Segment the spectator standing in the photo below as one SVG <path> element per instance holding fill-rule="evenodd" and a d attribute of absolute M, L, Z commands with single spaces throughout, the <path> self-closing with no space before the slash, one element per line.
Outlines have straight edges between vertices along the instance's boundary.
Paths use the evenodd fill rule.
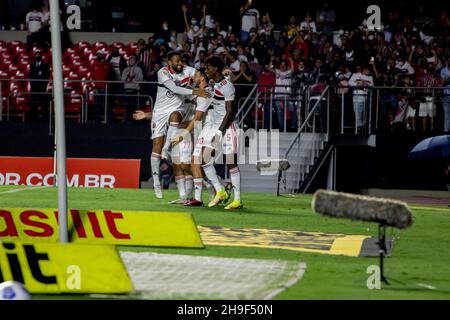
<path fill-rule="evenodd" d="M 444 86 L 443 97 L 444 120 L 444 131 L 449 133 L 450 129 L 450 57 L 448 58 L 447 59 L 447 65 L 441 70 L 440 74 L 443 86 Z"/>
<path fill-rule="evenodd" d="M 30 81 L 31 96 L 30 111 L 30 120 L 37 120 L 39 116 L 39 109 L 45 110 L 50 98 L 45 95 L 47 91 L 48 81 L 50 77 L 50 66 L 42 60 L 42 56 L 41 51 L 37 51 L 35 55 L 35 60 L 30 66 L 30 73 L 29 75 L 30 79 L 39 80 L 42 81 Z M 44 118 L 47 114 L 47 112 L 43 112 Z"/>
<path fill-rule="evenodd" d="M 121 80 L 124 81 L 124 94 L 126 95 L 124 101 L 124 105 L 126 110 L 125 121 L 131 121 L 133 112 L 138 108 L 139 104 L 138 98 L 136 97 L 139 93 L 140 86 L 138 82 L 143 81 L 143 76 L 141 68 L 136 64 L 137 60 L 136 56 L 132 55 L 129 59 L 128 63 L 128 67 L 123 71 Z"/>
<path fill-rule="evenodd" d="M 97 51 L 96 58 L 91 64 L 90 70 L 91 76 L 91 80 L 95 80 L 92 84 L 94 95 L 94 99 L 93 118 L 96 120 L 100 120 L 105 121 L 104 116 L 106 83 L 108 79 L 109 68 L 109 64 L 104 60 L 104 55 L 101 51 Z M 107 117 L 106 121 L 112 118 L 112 111 L 107 106 Z"/>
<path fill-rule="evenodd" d="M 30 12 L 28 12 L 25 19 L 28 33 L 26 43 L 27 41 L 27 47 L 29 51 L 35 46 L 42 46 L 42 37 L 41 33 L 44 23 L 44 15 L 41 10 L 42 9 L 39 1 L 33 1 L 32 8 Z"/>
<path fill-rule="evenodd" d="M 121 77 L 123 70 L 127 67 L 127 63 L 124 57 L 119 53 L 119 50 L 116 46 L 112 51 L 111 55 L 108 57 L 107 62 L 109 63 L 110 67 L 108 76 L 108 80 L 111 81 L 121 81 Z M 121 85 L 117 83 L 112 83 L 109 88 L 111 92 L 112 93 L 116 93 L 116 94 L 120 92 Z"/>
<path fill-rule="evenodd" d="M 356 127 L 358 132 L 362 132 L 365 125 L 365 112 L 366 106 L 368 102 L 368 87 L 373 86 L 373 77 L 368 75 L 370 72 L 368 68 L 364 68 L 361 72 L 361 69 L 358 65 L 356 73 L 353 74 L 349 81 L 349 86 L 355 87 L 353 91 L 353 106 L 355 117 L 355 121 Z"/>
<path fill-rule="evenodd" d="M 308 11 L 305 15 L 305 19 L 300 25 L 300 29 L 309 33 L 313 33 L 317 32 L 316 24 L 312 19 L 309 12 Z"/>
<path fill-rule="evenodd" d="M 419 110 L 418 116 L 422 119 L 422 130 L 427 132 L 427 123 L 429 119 L 430 124 L 429 128 L 431 132 L 431 130 L 433 125 L 432 120 L 436 113 L 436 90 L 432 88 L 437 87 L 441 85 L 440 77 L 436 74 L 434 66 L 432 63 L 428 63 L 426 69 L 421 72 L 417 80 L 417 86 L 427 88 L 429 89 L 418 89 L 420 97 Z"/>
<path fill-rule="evenodd" d="M 276 80 L 276 86 L 274 92 L 275 97 L 274 102 L 278 118 L 278 122 L 280 131 L 284 131 L 285 129 L 284 122 L 288 123 L 287 118 L 290 114 L 291 118 L 290 128 L 293 132 L 297 130 L 298 124 L 297 110 L 296 110 L 294 101 L 291 100 L 292 87 L 293 79 L 293 70 L 289 69 L 288 65 L 286 60 L 281 60 L 279 68 L 274 69 L 270 65 L 269 70 L 275 74 Z"/>
<path fill-rule="evenodd" d="M 262 103 L 264 107 L 264 128 L 268 130 L 272 129 L 271 123 L 273 123 L 273 109 L 272 107 L 273 101 L 272 97 L 274 89 L 274 86 L 276 82 L 276 78 L 274 73 L 269 71 L 267 65 L 258 78 L 257 82 L 259 86 L 258 85 L 258 90 L 261 94 L 259 98 L 260 103 Z"/>
<path fill-rule="evenodd" d="M 260 15 L 258 10 L 252 6 L 252 0 L 248 0 L 243 7 L 240 8 L 241 22 L 241 34 L 240 38 L 241 42 L 246 43 L 249 38 L 250 30 L 253 28 L 259 29 L 260 21 L 259 23 Z"/>

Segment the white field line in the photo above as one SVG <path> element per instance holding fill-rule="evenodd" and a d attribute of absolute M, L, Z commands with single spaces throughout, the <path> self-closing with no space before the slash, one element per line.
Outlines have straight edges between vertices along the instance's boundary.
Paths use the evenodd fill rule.
<path fill-rule="evenodd" d="M 52 187 L 45 186 L 42 186 L 38 187 L 32 187 L 16 189 L 9 190 L 0 192 L 0 194 L 5 194 L 21 192 L 25 191 L 36 190 L 46 188 L 50 188 Z"/>

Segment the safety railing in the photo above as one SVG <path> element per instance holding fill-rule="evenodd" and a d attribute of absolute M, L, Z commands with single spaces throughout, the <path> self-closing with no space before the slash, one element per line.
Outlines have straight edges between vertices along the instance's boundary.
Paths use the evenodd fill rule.
<path fill-rule="evenodd" d="M 415 108 L 415 118 L 419 117 L 418 110 L 425 97 L 437 102 L 438 114 L 442 115 L 440 103 L 443 91 L 443 87 L 384 87 L 380 86 L 370 87 L 348 87 L 330 86 L 327 96 L 327 111 L 330 117 L 328 124 L 332 133 L 372 134 L 382 131 L 389 130 L 392 124 L 400 120 L 396 113 L 398 109 L 398 95 L 406 95 L 407 99 Z M 236 92 L 240 89 L 245 89 L 245 94 L 237 97 L 237 106 L 236 118 L 241 126 L 251 127 L 257 129 L 278 129 L 282 131 L 293 131 L 297 132 L 307 116 L 310 109 L 310 101 L 316 99 L 310 96 L 310 86 L 288 86 L 253 84 L 249 85 L 235 84 Z M 152 109 L 156 97 L 157 83 L 145 81 L 137 82 L 141 89 L 134 94 L 126 94 L 123 89 L 124 81 L 66 80 L 64 85 L 69 94 L 74 86 L 78 94 L 83 94 L 83 107 L 81 111 L 81 124 L 92 120 L 92 113 L 94 109 L 101 110 L 101 116 L 96 116 L 102 123 L 107 123 L 118 99 L 122 105 L 122 100 L 136 99 L 136 109 Z M 6 107 L 6 120 L 9 120 L 8 111 L 9 96 L 14 89 L 10 89 L 11 84 L 21 84 L 18 89 L 20 93 L 28 92 L 24 87 L 31 81 L 35 83 L 44 82 L 52 87 L 52 80 L 42 80 L 9 78 L 0 80 L 0 121 L 4 120 Z M 431 116 L 425 130 L 439 130 L 442 126 L 442 119 Z M 358 128 L 357 121 L 358 114 L 355 110 L 355 103 L 360 109 L 360 121 L 363 125 Z M 364 94 L 355 99 L 357 90 L 364 90 Z M 415 123 L 411 119 L 411 124 L 417 127 L 422 127 L 422 123 Z M 44 93 L 51 95 L 51 91 Z M 34 94 L 39 92 L 29 92 Z"/>
<path fill-rule="evenodd" d="M 282 175 L 282 180 L 285 191 L 293 193 L 298 191 L 301 182 L 314 162 L 320 151 L 320 144 L 324 141 L 328 140 L 330 117 L 329 109 L 330 91 L 330 87 L 326 86 L 320 93 L 320 95 L 316 95 L 310 98 L 308 109 L 308 113 L 295 136 L 294 136 L 283 157 L 288 160 L 291 166 L 288 170 L 278 173 Z M 321 135 L 319 139 L 316 138 Z"/>

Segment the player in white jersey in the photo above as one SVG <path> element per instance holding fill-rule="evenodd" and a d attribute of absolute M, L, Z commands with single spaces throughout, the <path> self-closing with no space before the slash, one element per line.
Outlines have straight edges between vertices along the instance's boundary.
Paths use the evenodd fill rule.
<path fill-rule="evenodd" d="M 158 198 L 162 198 L 162 194 L 159 175 L 161 156 L 163 148 L 166 154 L 170 144 L 170 138 L 172 137 L 183 117 L 185 97 L 195 95 L 206 98 L 210 96 L 206 91 L 198 88 L 194 89 L 183 88 L 189 83 L 190 78 L 194 76 L 195 72 L 194 68 L 183 66 L 180 53 L 172 50 L 168 55 L 168 66 L 161 68 L 158 72 L 158 87 L 156 100 L 152 115 L 151 127 L 152 129 L 152 143 L 153 141 L 151 160 L 151 165 L 155 195 Z"/>
<path fill-rule="evenodd" d="M 196 191 L 196 201 L 201 202 L 201 196 L 199 199 L 197 190 L 201 187 L 201 179 L 194 168 L 200 164 L 206 176 L 213 185 L 216 191 L 215 197 L 208 205 L 208 207 L 216 206 L 220 203 L 228 200 L 229 194 L 219 180 L 214 165 L 214 158 L 222 154 L 226 157 L 226 161 L 230 174 L 231 182 L 234 189 L 234 200 L 224 209 L 237 209 L 242 207 L 242 203 L 240 197 L 240 173 L 237 163 L 237 127 L 233 122 L 234 118 L 233 109 L 233 103 L 235 95 L 235 90 L 233 84 L 222 75 L 224 64 L 223 59 L 213 56 L 206 60 L 206 74 L 209 79 L 215 83 L 212 89 L 213 96 L 206 100 L 201 100 L 197 101 L 196 117 L 194 119 L 198 121 L 202 113 L 206 113 L 205 121 L 194 150 L 193 159 L 194 186 Z"/>

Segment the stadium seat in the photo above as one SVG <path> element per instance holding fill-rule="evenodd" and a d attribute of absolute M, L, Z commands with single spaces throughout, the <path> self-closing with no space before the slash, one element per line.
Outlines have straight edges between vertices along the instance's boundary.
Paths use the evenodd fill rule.
<path fill-rule="evenodd" d="M 26 113 L 30 110 L 29 101 L 29 95 L 26 93 L 21 92 L 18 90 L 14 90 L 12 95 L 10 97 L 9 114 L 10 118 L 12 116 L 17 116 L 21 118 L 23 123 L 24 121 L 25 123 L 25 119 Z"/>
<path fill-rule="evenodd" d="M 136 42 L 131 42 L 133 43 L 129 43 L 127 47 L 127 50 L 129 54 L 135 54 L 139 53 L 137 51 L 138 47 Z"/>
<path fill-rule="evenodd" d="M 116 48 L 120 48 L 118 49 L 126 47 L 124 43 L 120 42 L 114 42 L 112 45 L 112 47 Z"/>
<path fill-rule="evenodd" d="M 82 42 L 78 42 L 75 46 L 75 49 L 79 52 L 81 53 L 85 48 L 89 48 L 92 46 L 89 43 L 85 41 L 80 41 Z"/>
<path fill-rule="evenodd" d="M 72 90 L 69 94 L 65 95 L 65 110 L 66 118 L 73 118 L 77 119 L 78 124 L 79 123 L 81 119 L 81 113 L 83 102 L 83 97 L 82 99 L 83 94 L 82 91 Z"/>

